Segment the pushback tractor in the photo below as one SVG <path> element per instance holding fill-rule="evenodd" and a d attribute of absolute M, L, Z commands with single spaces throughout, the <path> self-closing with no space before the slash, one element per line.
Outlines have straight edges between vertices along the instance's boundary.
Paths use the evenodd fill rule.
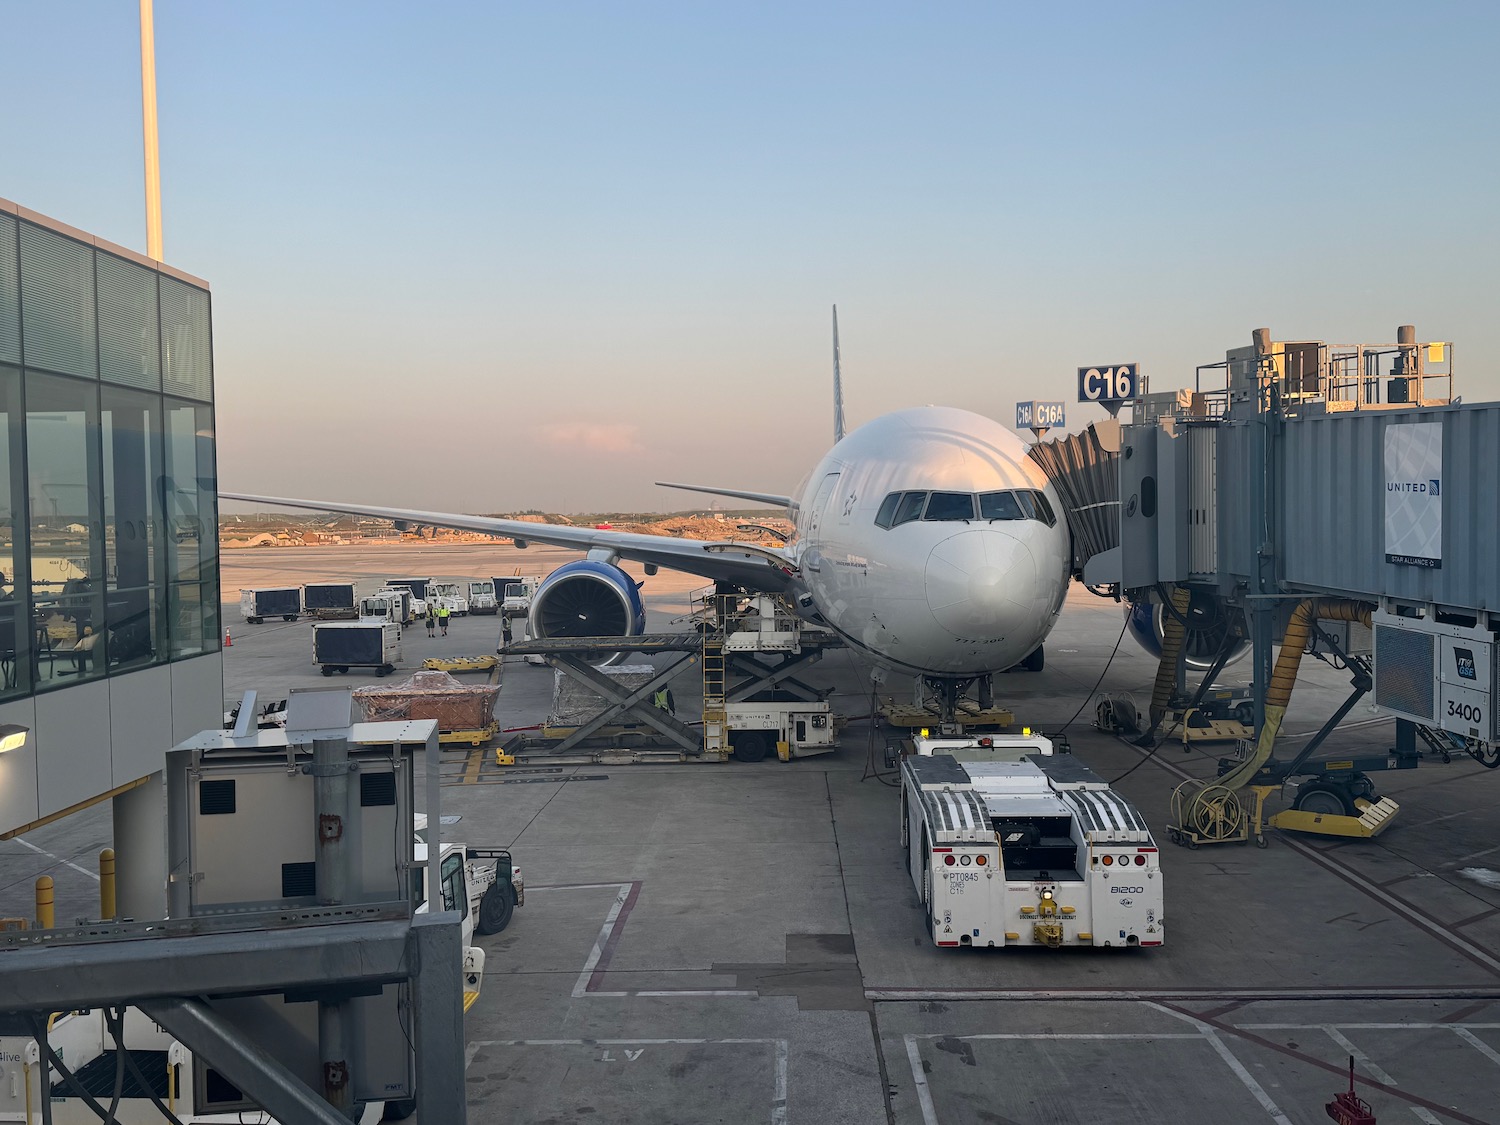
<path fill-rule="evenodd" d="M 1157 845 L 1138 811 L 1071 755 L 1030 756 L 1018 761 L 960 761 L 947 753 L 908 756 L 902 763 L 901 841 L 930 936 L 940 947 L 1079 946 L 1161 946 L 1165 935 L 1163 888 Z"/>

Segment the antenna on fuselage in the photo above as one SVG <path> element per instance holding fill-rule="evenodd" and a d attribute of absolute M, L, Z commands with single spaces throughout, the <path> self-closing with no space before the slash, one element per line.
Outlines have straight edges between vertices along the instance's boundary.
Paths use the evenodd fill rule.
<path fill-rule="evenodd" d="M 841 380 L 837 312 L 837 306 L 833 305 L 833 363 L 834 381 L 833 385 L 834 397 L 834 437 L 836 445 L 845 435 L 845 423 Z"/>

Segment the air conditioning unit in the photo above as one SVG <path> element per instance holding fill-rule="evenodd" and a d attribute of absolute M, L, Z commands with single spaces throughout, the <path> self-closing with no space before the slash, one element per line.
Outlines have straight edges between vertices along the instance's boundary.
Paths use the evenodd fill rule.
<path fill-rule="evenodd" d="M 1376 613 L 1372 620 L 1374 635 L 1374 701 L 1379 708 L 1395 716 L 1489 743 L 1500 742 L 1500 730 L 1493 704 L 1500 699 L 1500 666 L 1495 635 L 1487 630 L 1439 623 L 1432 620 Z"/>

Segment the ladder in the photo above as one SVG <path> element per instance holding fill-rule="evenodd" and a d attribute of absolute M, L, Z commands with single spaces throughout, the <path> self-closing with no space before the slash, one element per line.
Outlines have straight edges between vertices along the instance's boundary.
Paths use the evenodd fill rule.
<path fill-rule="evenodd" d="M 734 594 L 715 594 L 712 599 L 714 619 L 704 636 L 702 669 L 703 673 L 702 708 L 704 751 L 706 756 L 726 759 L 730 751 L 727 722 L 727 682 L 724 644 L 730 620 L 737 611 L 738 596 Z"/>

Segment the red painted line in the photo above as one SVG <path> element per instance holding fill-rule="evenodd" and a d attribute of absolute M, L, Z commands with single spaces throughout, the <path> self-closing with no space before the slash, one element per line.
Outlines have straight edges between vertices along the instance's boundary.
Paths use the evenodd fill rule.
<path fill-rule="evenodd" d="M 601 985 L 613 954 L 619 943 L 626 922 L 639 896 L 642 884 L 639 880 L 630 882 L 630 889 L 615 920 L 609 936 L 601 949 L 601 954 L 587 985 L 585 991 L 590 992 L 597 990 Z"/>
<path fill-rule="evenodd" d="M 1442 1023 L 1457 1023 L 1477 1013 L 1490 1006 L 1494 1002 L 1490 1000 L 1481 1000 L 1440 1018 L 1437 1022 Z"/>
<path fill-rule="evenodd" d="M 1500 913 L 1500 907 L 1494 907 L 1452 924 L 1454 929 L 1462 927 Z"/>

